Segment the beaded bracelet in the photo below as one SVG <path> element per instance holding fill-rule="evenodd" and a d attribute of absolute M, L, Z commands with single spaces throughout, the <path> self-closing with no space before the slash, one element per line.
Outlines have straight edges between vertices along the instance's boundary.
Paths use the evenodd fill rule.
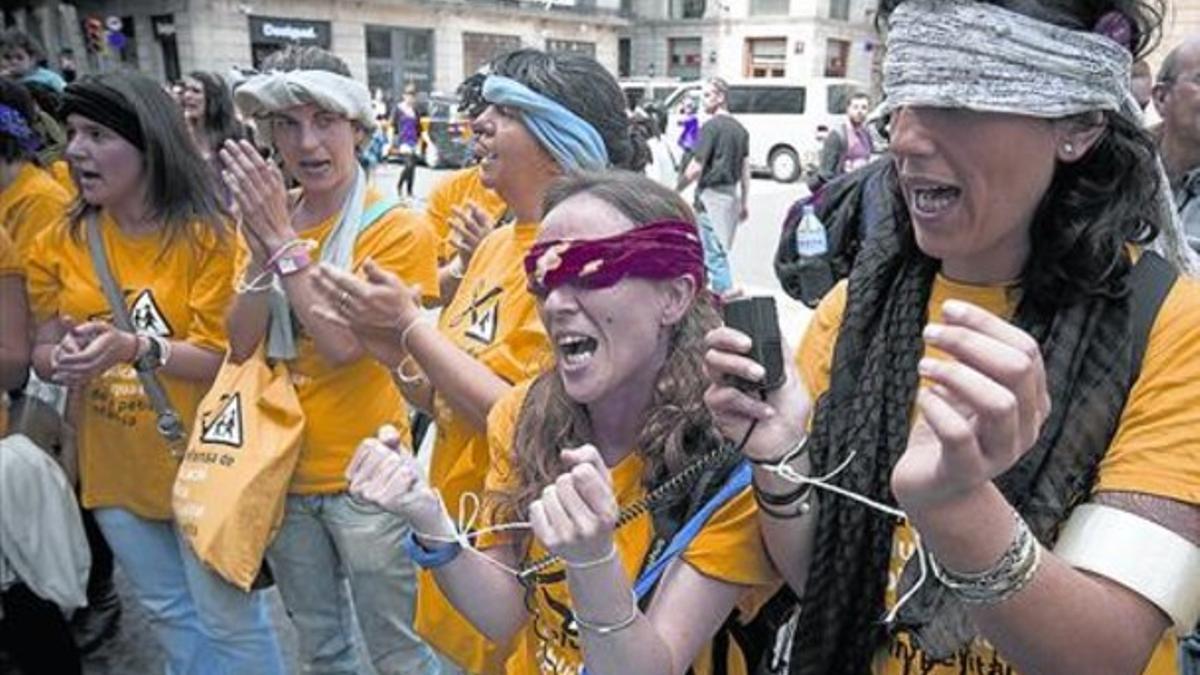
<path fill-rule="evenodd" d="M 1013 540 L 997 562 L 988 569 L 977 573 L 962 573 L 947 569 L 937 563 L 933 555 L 929 556 L 930 566 L 936 577 L 956 597 L 967 604 L 992 605 L 1004 601 L 1023 589 L 1032 579 L 1040 565 L 1041 547 L 1023 519 L 1014 511 L 1016 533 Z"/>
<path fill-rule="evenodd" d="M 635 623 L 639 613 L 636 594 L 635 592 L 631 590 L 631 596 L 633 601 L 630 615 L 622 620 L 612 624 L 595 624 L 584 620 L 576 614 L 574 618 L 575 622 L 580 628 L 585 629 L 600 636 L 608 636 L 629 627 Z"/>

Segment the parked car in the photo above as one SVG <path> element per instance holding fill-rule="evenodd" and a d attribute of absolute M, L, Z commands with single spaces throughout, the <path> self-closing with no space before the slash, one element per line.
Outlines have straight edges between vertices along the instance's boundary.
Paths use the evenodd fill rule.
<path fill-rule="evenodd" d="M 417 104 L 420 115 L 420 138 L 417 149 L 418 161 L 431 168 L 460 168 L 471 163 L 473 156 L 470 122 L 457 111 L 458 101 L 455 97 L 434 94 L 426 97 Z M 387 160 L 391 162 L 402 162 L 402 157 L 396 144 L 389 143 Z"/>
<path fill-rule="evenodd" d="M 428 103 L 428 115 L 422 118 L 423 139 L 427 139 L 424 145 L 423 162 L 431 168 L 460 168 L 469 164 L 473 161 L 472 133 L 469 120 L 458 112 L 458 100 L 453 97 L 431 96 Z"/>
<path fill-rule="evenodd" d="M 866 89 L 860 82 L 840 78 L 814 78 L 807 80 L 755 80 L 731 81 L 727 100 L 729 111 L 748 131 L 750 139 L 749 159 L 752 171 L 769 173 L 776 181 L 792 183 L 817 164 L 824 139 L 829 130 L 845 122 L 845 113 L 851 94 Z M 682 104 L 686 98 L 693 98 L 700 110 L 701 81 L 682 85 L 662 102 L 669 114 L 665 132 L 671 138 L 678 134 L 678 121 Z"/>

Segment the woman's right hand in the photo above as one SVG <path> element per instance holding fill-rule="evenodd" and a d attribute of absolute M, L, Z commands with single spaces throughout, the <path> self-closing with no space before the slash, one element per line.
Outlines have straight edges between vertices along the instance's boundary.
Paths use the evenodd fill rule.
<path fill-rule="evenodd" d="M 346 471 L 349 492 L 352 497 L 375 505 L 384 510 L 406 519 L 417 533 L 438 536 L 453 536 L 454 530 L 438 496 L 422 477 L 415 457 L 401 444 L 398 432 L 390 425 L 384 425 L 375 437 L 365 439 L 359 446 Z"/>
<path fill-rule="evenodd" d="M 448 221 L 454 234 L 452 242 L 462 263 L 464 272 L 468 266 L 475 251 L 484 238 L 494 229 L 496 222 L 474 203 L 469 203 L 465 208 L 459 207 L 453 207 L 451 216 Z"/>
<path fill-rule="evenodd" d="M 266 252 L 273 254 L 297 236 L 292 224 L 287 192 L 283 176 L 278 167 L 264 160 L 255 147 L 245 140 L 240 141 L 228 140 L 219 152 L 223 167 L 222 176 L 239 210 L 244 232 L 256 238 Z M 251 250 L 256 256 L 260 254 L 258 248 L 252 245 Z"/>
<path fill-rule="evenodd" d="M 784 344 L 785 382 L 781 387 L 768 393 L 765 400 L 736 388 L 731 382 L 736 378 L 757 382 L 766 375 L 763 367 L 747 356 L 753 344 L 750 337 L 732 328 L 720 327 L 709 332 L 706 337 L 705 370 L 711 382 L 705 394 L 704 400 L 722 434 L 731 441 L 740 442 L 753 422 L 758 422 L 742 453 L 751 459 L 767 461 L 779 459 L 806 435 L 806 427 L 811 409 L 811 400 L 789 356 L 790 352 Z"/>

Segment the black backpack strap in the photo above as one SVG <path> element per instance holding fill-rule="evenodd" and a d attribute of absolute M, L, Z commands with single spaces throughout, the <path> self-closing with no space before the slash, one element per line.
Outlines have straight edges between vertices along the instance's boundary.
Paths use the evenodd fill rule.
<path fill-rule="evenodd" d="M 1132 367 L 1131 386 L 1139 378 L 1153 325 L 1160 309 L 1179 276 L 1177 270 L 1158 254 L 1151 251 L 1144 251 L 1132 270 L 1129 279 L 1131 310 Z"/>

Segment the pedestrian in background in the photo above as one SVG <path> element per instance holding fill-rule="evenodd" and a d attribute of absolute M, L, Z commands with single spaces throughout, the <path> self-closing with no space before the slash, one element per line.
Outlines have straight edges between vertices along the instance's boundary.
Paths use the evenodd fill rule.
<path fill-rule="evenodd" d="M 729 87 L 724 79 L 712 78 L 705 82 L 702 88 L 701 102 L 708 119 L 701 128 L 699 141 L 692 159 L 685 167 L 678 186 L 680 190 L 697 181 L 695 205 L 699 213 L 703 215 L 725 252 L 731 252 L 737 226 L 748 218 L 748 201 L 750 182 L 750 169 L 748 161 L 749 135 L 746 129 L 729 114 L 727 99 Z"/>
<path fill-rule="evenodd" d="M 1156 130 L 1159 149 L 1175 199 L 1176 206 L 1186 234 L 1195 250 L 1200 251 L 1200 38 L 1191 38 L 1174 48 L 1163 62 L 1152 92 L 1154 104 L 1162 121 Z"/>
<path fill-rule="evenodd" d="M 397 194 L 403 199 L 412 202 L 421 131 L 420 126 L 420 113 L 417 106 L 417 90 L 415 84 L 410 83 L 405 87 L 401 100 L 396 104 L 393 114 L 393 147 L 395 152 L 400 155 L 403 165 L 397 184 Z"/>
<path fill-rule="evenodd" d="M 824 140 L 817 170 L 809 183 L 810 190 L 814 192 L 837 177 L 853 171 L 863 166 L 871 160 L 875 151 L 874 142 L 865 121 L 870 111 L 870 96 L 860 92 L 852 95 L 849 100 L 844 124 L 829 131 Z"/>

